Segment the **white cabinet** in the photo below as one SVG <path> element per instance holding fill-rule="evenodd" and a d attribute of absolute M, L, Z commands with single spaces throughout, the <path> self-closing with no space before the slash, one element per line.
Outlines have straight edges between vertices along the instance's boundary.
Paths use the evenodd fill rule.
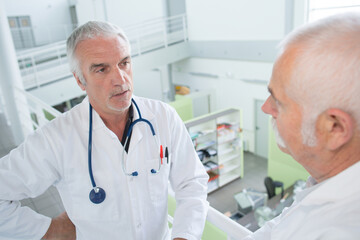
<path fill-rule="evenodd" d="M 193 141 L 194 146 L 200 158 L 210 177 L 208 185 L 208 193 L 238 178 L 243 176 L 243 160 L 242 137 L 242 121 L 241 110 L 232 108 L 221 111 L 205 115 L 185 122 L 185 124 Z"/>

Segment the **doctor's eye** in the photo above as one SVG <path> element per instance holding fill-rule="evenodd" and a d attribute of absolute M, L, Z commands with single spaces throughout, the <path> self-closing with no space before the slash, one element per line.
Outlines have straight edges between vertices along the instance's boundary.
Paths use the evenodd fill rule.
<path fill-rule="evenodd" d="M 129 66 L 131 62 L 129 61 L 125 61 L 120 64 L 125 67 Z"/>
<path fill-rule="evenodd" d="M 96 71 L 96 72 L 100 72 L 100 73 L 105 71 L 105 68 L 101 68 Z"/>

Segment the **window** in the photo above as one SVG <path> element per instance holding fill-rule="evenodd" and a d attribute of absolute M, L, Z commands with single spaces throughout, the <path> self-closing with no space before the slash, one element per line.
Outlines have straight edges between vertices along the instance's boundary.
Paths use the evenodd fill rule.
<path fill-rule="evenodd" d="M 337 14 L 345 12 L 360 12 L 360 0 L 308 0 L 309 2 L 308 7 L 308 22 L 311 22 L 328 16 Z"/>

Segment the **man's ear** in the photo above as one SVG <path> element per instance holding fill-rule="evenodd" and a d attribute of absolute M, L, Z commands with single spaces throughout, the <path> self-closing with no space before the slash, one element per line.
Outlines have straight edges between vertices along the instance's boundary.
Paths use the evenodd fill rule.
<path fill-rule="evenodd" d="M 85 87 L 83 83 L 81 82 L 79 78 L 76 74 L 77 73 L 73 72 L 73 75 L 75 78 L 79 87 L 84 91 L 85 91 Z"/>
<path fill-rule="evenodd" d="M 322 133 L 326 134 L 326 147 L 330 150 L 335 150 L 341 147 L 347 143 L 351 140 L 355 132 L 355 122 L 351 115 L 339 109 L 332 108 L 325 111 L 323 117 L 324 117 L 323 122 L 321 127 L 322 129 Z"/>

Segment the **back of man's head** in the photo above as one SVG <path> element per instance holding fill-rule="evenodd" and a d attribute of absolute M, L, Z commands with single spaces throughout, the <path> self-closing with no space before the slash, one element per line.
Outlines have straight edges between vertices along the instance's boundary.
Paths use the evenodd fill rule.
<path fill-rule="evenodd" d="M 360 122 L 360 18 L 360 14 L 356 13 L 347 13 L 334 16 L 306 25 L 297 29 L 283 40 L 280 46 L 280 56 L 290 50 L 296 52 L 291 70 L 290 83 L 286 90 L 287 94 L 303 108 L 303 117 L 307 119 L 307 125 L 303 127 L 307 131 L 313 131 L 315 127 L 315 122 L 318 115 L 329 108 L 338 108 L 350 114 L 355 120 L 359 130 Z M 314 139 L 309 139 L 308 145 L 314 144 Z"/>

